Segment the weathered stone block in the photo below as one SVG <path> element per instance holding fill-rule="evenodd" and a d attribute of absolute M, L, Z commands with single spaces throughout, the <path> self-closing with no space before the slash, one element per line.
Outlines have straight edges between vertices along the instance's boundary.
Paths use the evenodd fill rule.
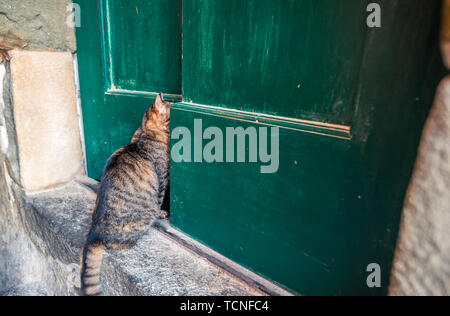
<path fill-rule="evenodd" d="M 82 169 L 82 152 L 76 102 L 72 54 L 63 52 L 29 52 L 15 50 L 11 52 L 11 63 L 12 91 L 14 106 L 14 116 L 18 146 L 21 184 L 26 190 L 31 191 L 46 189 L 72 180 Z"/>
<path fill-rule="evenodd" d="M 395 295 L 450 295 L 450 170 L 450 75 L 440 85 L 432 111 L 425 127 L 414 172 L 405 203 L 402 225 L 392 276 L 390 294 Z"/>
<path fill-rule="evenodd" d="M 74 30 L 67 22 L 70 13 L 67 9 L 68 5 L 73 2 L 70 0 L 10 0 L 6 1 L 0 1 L 0 48 L 10 49 L 15 48 L 21 48 L 33 50 L 44 50 L 75 51 L 76 47 L 75 34 Z"/>

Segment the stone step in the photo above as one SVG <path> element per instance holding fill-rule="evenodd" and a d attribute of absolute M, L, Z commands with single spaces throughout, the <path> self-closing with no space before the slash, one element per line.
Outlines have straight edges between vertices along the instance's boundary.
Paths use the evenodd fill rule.
<path fill-rule="evenodd" d="M 49 295 L 47 291 L 42 283 L 28 283 L 30 284 L 25 284 L 21 286 L 20 287 L 7 289 L 3 291 L 0 291 L 0 296 L 47 296 Z"/>
<path fill-rule="evenodd" d="M 200 295 L 231 296 L 265 295 L 262 292 L 225 271 L 204 258 L 182 246 L 157 229 L 153 228 L 132 249 L 121 251 L 109 251 L 104 258 L 101 276 L 102 287 L 105 295 L 179 296 L 183 295 L 192 296 Z M 43 288 L 49 286 L 48 292 L 57 295 L 79 295 L 79 269 L 80 255 L 91 221 L 92 212 L 96 197 L 95 191 L 98 184 L 94 181 L 83 177 L 61 188 L 35 194 L 25 195 L 24 200 L 23 220 L 31 239 L 48 258 L 46 264 L 48 269 L 55 274 L 51 281 L 43 280 Z"/>

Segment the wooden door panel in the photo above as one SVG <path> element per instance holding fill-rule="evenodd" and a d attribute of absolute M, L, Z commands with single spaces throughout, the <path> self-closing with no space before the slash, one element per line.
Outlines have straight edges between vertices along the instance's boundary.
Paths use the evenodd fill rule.
<path fill-rule="evenodd" d="M 367 31 L 365 16 L 367 1 L 355 0 L 336 1 L 330 0 L 303 1 L 297 0 L 226 0 L 190 0 L 183 3 L 183 89 L 184 101 L 293 118 L 345 125 L 350 125 L 353 116 L 358 77 Z"/>
<path fill-rule="evenodd" d="M 296 293 L 318 294 L 344 294 L 346 290 L 358 287 L 353 283 L 353 272 L 362 269 L 350 254 L 362 251 L 364 246 L 365 214 L 361 210 L 364 204 L 358 197 L 363 184 L 359 182 L 358 157 L 352 153 L 351 141 L 281 128 L 280 133 L 280 170 L 274 174 L 260 174 L 260 163 L 172 163 L 171 190 L 172 225 L 235 261 Z M 204 129 L 212 126 L 221 128 L 225 134 L 226 127 L 258 128 L 265 126 L 216 115 L 182 110 L 177 105 L 171 112 L 171 123 L 173 127 L 184 126 L 194 131 L 194 119 L 201 119 Z"/>
<path fill-rule="evenodd" d="M 142 92 L 163 93 L 181 95 L 181 0 L 103 0 L 103 15 L 104 21 L 106 74 L 109 82 L 108 90 L 115 91 Z"/>
<path fill-rule="evenodd" d="M 172 127 L 186 126 L 193 130 L 193 119 L 202 119 L 204 128 L 280 126 L 280 170 L 274 175 L 260 175 L 258 164 L 196 163 L 172 163 L 172 203 L 173 225 L 225 255 L 296 293 L 310 295 L 385 295 L 387 291 L 402 206 L 424 120 L 432 101 L 434 89 L 443 74 L 437 44 L 440 1 L 411 0 L 407 2 L 381 1 L 383 24 L 382 29 L 368 29 L 366 25 L 366 1 L 251 1 L 190 0 L 185 2 L 183 30 L 183 103 L 175 105 L 172 112 Z M 382 288 L 367 287 L 367 265 L 378 263 L 382 270 Z"/>

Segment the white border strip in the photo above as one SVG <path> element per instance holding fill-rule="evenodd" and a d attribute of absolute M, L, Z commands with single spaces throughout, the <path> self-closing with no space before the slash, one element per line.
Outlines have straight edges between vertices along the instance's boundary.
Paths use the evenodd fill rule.
<path fill-rule="evenodd" d="M 84 130 L 83 114 L 81 104 L 80 86 L 79 79 L 79 73 L 78 64 L 77 53 L 74 53 L 73 55 L 74 79 L 75 85 L 76 101 L 78 118 L 80 134 L 80 139 L 82 150 L 82 157 L 83 161 L 82 161 L 85 174 L 87 175 L 88 173 L 86 153 L 85 137 Z"/>

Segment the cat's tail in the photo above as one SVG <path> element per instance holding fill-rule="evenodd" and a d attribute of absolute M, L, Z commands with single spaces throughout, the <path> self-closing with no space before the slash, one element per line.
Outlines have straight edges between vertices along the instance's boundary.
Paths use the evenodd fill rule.
<path fill-rule="evenodd" d="M 82 256 L 81 267 L 81 285 L 82 295 L 87 296 L 99 296 L 103 293 L 101 291 L 100 278 L 100 272 L 102 261 L 104 251 L 105 253 L 105 248 L 103 244 L 99 242 L 87 242 L 83 250 Z"/>

